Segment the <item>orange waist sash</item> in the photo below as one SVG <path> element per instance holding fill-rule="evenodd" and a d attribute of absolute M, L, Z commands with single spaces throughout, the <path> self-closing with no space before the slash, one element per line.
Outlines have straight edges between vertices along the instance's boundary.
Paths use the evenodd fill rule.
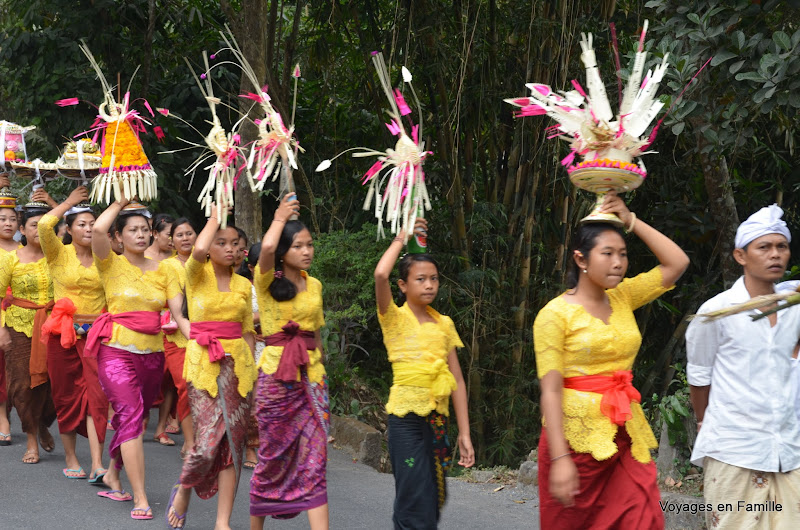
<path fill-rule="evenodd" d="M 610 375 L 591 375 L 571 377 L 563 380 L 564 387 L 578 391 L 603 394 L 600 406 L 601 412 L 614 423 L 620 426 L 632 418 L 630 402 L 641 403 L 641 395 L 632 385 L 632 372 L 628 370 L 619 370 Z"/>

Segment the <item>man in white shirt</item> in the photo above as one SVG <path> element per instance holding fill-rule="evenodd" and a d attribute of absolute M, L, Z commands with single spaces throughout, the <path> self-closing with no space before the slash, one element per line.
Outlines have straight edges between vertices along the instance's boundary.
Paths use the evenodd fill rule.
<path fill-rule="evenodd" d="M 791 356 L 800 336 L 800 306 L 795 306 L 756 321 L 750 318 L 759 311 L 749 311 L 710 322 L 700 318 L 693 320 L 686 333 L 688 362 L 687 371 L 692 403 L 698 420 L 699 433 L 691 457 L 692 463 L 705 467 L 704 496 L 709 509 L 706 518 L 708 528 L 800 528 L 800 423 L 795 413 L 791 379 Z M 731 288 L 704 303 L 697 313 L 706 313 L 747 301 L 756 296 L 775 293 L 774 283 L 782 278 L 790 257 L 789 244 L 791 237 L 779 207 L 772 205 L 754 214 L 737 229 L 734 256 L 745 272 Z"/>

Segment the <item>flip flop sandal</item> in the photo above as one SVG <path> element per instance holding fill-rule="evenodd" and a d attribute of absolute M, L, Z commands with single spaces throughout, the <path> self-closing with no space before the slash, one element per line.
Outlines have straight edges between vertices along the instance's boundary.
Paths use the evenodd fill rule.
<path fill-rule="evenodd" d="M 4 433 L 0 432 L 0 446 L 10 446 L 12 443 L 11 438 L 11 434 L 9 433 Z"/>
<path fill-rule="evenodd" d="M 174 507 L 174 501 L 180 487 L 180 483 L 176 483 L 173 487 L 170 496 L 169 501 L 167 505 L 165 517 L 166 521 L 167 527 L 174 530 L 186 527 L 186 522 L 185 522 L 188 511 L 189 510 L 185 511 L 183 515 L 178 516 L 177 512 Z M 169 521 L 170 511 L 171 510 L 181 524 L 181 526 L 172 526 Z"/>
<path fill-rule="evenodd" d="M 110 490 L 108 491 L 102 491 L 97 493 L 98 496 L 102 497 L 118 502 L 123 502 L 132 501 L 133 499 L 132 495 L 123 490 Z"/>
<path fill-rule="evenodd" d="M 29 450 L 24 453 L 23 457 L 22 462 L 26 464 L 38 464 L 40 460 L 40 456 L 39 455 L 38 450 Z M 24 460 L 30 455 L 35 456 L 35 461 L 31 461 L 29 462 Z"/>
<path fill-rule="evenodd" d="M 171 434 L 179 434 L 181 430 L 177 427 L 173 425 L 168 425 L 165 430 L 166 433 Z"/>
<path fill-rule="evenodd" d="M 139 520 L 149 520 L 153 519 L 152 511 L 150 506 L 142 508 L 135 508 L 131 510 L 130 514 L 132 519 Z M 135 515 L 135 512 L 146 512 L 142 515 Z"/>
<path fill-rule="evenodd" d="M 256 462 L 249 460 L 245 460 L 242 466 L 248 469 L 254 469 L 256 466 Z"/>
<path fill-rule="evenodd" d="M 107 422 L 107 430 L 115 431 L 111 421 L 109 419 Z"/>
<path fill-rule="evenodd" d="M 167 446 L 175 446 L 175 441 L 170 438 L 165 432 L 163 432 L 154 436 L 154 441 L 156 441 L 162 445 Z"/>
<path fill-rule="evenodd" d="M 104 486 L 102 479 L 107 474 L 107 470 L 103 468 L 98 468 L 93 471 L 94 476 L 90 476 L 88 480 L 89 484 L 100 486 Z"/>
<path fill-rule="evenodd" d="M 62 472 L 65 477 L 69 479 L 86 479 L 87 476 L 84 470 L 80 467 L 76 469 L 63 468 Z"/>

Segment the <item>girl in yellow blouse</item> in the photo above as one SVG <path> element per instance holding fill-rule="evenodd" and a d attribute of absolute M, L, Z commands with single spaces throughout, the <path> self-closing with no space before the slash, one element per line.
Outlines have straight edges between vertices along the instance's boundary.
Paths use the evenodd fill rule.
<path fill-rule="evenodd" d="M 260 439 L 258 459 L 251 481 L 250 494 L 251 529 L 262 529 L 265 517 L 290 518 L 306 510 L 312 530 L 328 529 L 326 466 L 329 419 L 328 396 L 322 356 L 320 328 L 324 325 L 321 282 L 305 273 L 313 261 L 314 249 L 311 234 L 301 222 L 289 220 L 299 212 L 299 203 L 291 193 L 283 199 L 263 240 L 258 264 L 254 271 L 254 281 L 259 305 L 260 321 L 266 345 L 260 359 L 258 380 L 254 404 Z"/>
<path fill-rule="evenodd" d="M 52 304 L 53 289 L 48 268 L 40 245 L 37 225 L 42 216 L 48 209 L 45 205 L 35 203 L 25 208 L 21 229 L 24 247 L 0 257 L 0 293 L 5 293 L 10 285 L 12 293 L 11 305 L 6 305 L 5 324 L 0 330 L 0 347 L 4 350 L 9 404 L 17 409 L 23 429 L 27 436 L 27 446 L 22 461 L 29 464 L 39 463 L 38 438 L 43 449 L 49 453 L 54 449 L 54 441 L 48 429 L 56 417 L 47 373 L 46 352 L 39 339 L 41 327 Z"/>
<path fill-rule="evenodd" d="M 158 395 L 164 370 L 163 340 L 160 325 L 160 310 L 167 304 L 183 333 L 188 334 L 188 322 L 181 314 L 182 294 L 178 284 L 162 263 L 147 258 L 144 254 L 150 243 L 151 232 L 147 217 L 150 213 L 139 204 L 122 211 L 129 203 L 125 198 L 112 204 L 98 217 L 93 228 L 92 249 L 105 294 L 108 312 L 100 316 L 90 330 L 84 354 L 97 356 L 100 383 L 114 410 L 112 422 L 115 432 L 109 446 L 111 464 L 103 482 L 112 489 L 97 494 L 115 501 L 135 501 L 131 515 L 132 519 L 152 519 L 153 515 L 144 489 L 143 416 Z M 118 255 L 111 251 L 110 242 L 106 235 L 115 219 L 115 235 L 122 243 L 123 253 Z M 124 461 L 133 492 L 133 497 L 121 489 L 119 472 Z"/>
<path fill-rule="evenodd" d="M 14 240 L 14 236 L 18 228 L 16 213 L 16 196 L 10 191 L 10 182 L 6 173 L 0 173 L 0 259 L 8 253 L 13 251 L 20 247 L 19 243 Z M 7 399 L 5 357 L 1 348 L 0 351 L 0 446 L 11 446 L 11 434 L 6 407 Z M 0 309 L 0 326 L 4 325 L 4 310 Z"/>
<path fill-rule="evenodd" d="M 164 401 L 159 409 L 159 418 L 155 433 L 155 440 L 162 444 L 171 446 L 175 443 L 167 434 L 167 426 L 169 413 L 177 393 L 177 418 L 183 431 L 184 443 L 181 452 L 182 458 L 192 448 L 194 441 L 192 418 L 187 393 L 187 386 L 183 374 L 185 354 L 188 340 L 170 320 L 171 325 L 161 327 L 165 332 L 164 338 L 165 368 L 166 366 L 165 382 L 162 386 Z M 176 255 L 163 261 L 170 273 L 176 277 L 181 289 L 185 292 L 186 275 L 185 266 L 193 250 L 197 235 L 189 219 L 183 217 L 178 219 L 171 225 L 170 236 L 176 251 Z"/>
<path fill-rule="evenodd" d="M 628 266 L 627 247 L 619 229 L 604 223 L 586 223 L 579 228 L 573 243 L 567 283 L 569 290 L 549 302 L 538 314 L 533 327 L 537 369 L 541 384 L 541 404 L 544 424 L 539 445 L 540 518 L 542 528 L 663 528 L 664 522 L 656 479 L 656 469 L 648 451 L 658 446 L 641 408 L 639 393 L 633 388 L 631 370 L 642 340 L 632 311 L 650 302 L 671 288 L 689 264 L 688 257 L 675 243 L 636 217 L 614 193 L 608 193 L 602 211 L 617 214 L 629 232 L 636 234 L 658 258 L 660 266 L 632 278 L 624 279 Z"/>
<path fill-rule="evenodd" d="M 87 203 L 89 192 L 82 186 L 75 189 L 64 202 L 42 217 L 38 225 L 40 243 L 48 264 L 53 284 L 55 305 L 49 319 L 42 328 L 47 347 L 47 363 L 67 467 L 62 473 L 68 478 L 79 479 L 87 477 L 76 456 L 76 432 L 89 440 L 92 461 L 90 483 L 102 485 L 102 478 L 106 472 L 102 464 L 102 453 L 107 424 L 108 402 L 98 380 L 96 358 L 83 356 L 86 333 L 105 306 L 105 294 L 92 256 L 91 239 L 95 216 Z M 66 217 L 67 234 L 63 243 L 54 230 L 62 216 Z"/>
<path fill-rule="evenodd" d="M 185 458 L 179 482 L 173 488 L 167 508 L 167 523 L 170 528 L 184 528 L 192 487 L 203 500 L 219 492 L 216 529 L 228 528 L 247 440 L 247 426 L 250 414 L 250 397 L 257 375 L 252 352 L 255 344 L 250 282 L 234 272 L 234 264 L 239 245 L 239 234 L 234 226 L 229 225 L 224 229 L 220 229 L 214 212 L 200 234 L 186 265 L 186 287 L 191 333 L 187 348 L 183 373 L 188 385 L 188 395 L 196 430 L 195 443 Z"/>
<path fill-rule="evenodd" d="M 374 274 L 378 315 L 389 360 L 392 364 L 393 382 L 386 408 L 388 415 L 389 450 L 396 490 L 393 519 L 395 529 L 435 529 L 446 498 L 445 475 L 450 464 L 450 448 L 447 438 L 450 395 L 452 395 L 458 428 L 459 464 L 468 468 L 474 464 L 474 451 L 471 440 L 466 389 L 456 350 L 463 345 L 450 318 L 437 312 L 429 305 L 435 300 L 439 286 L 439 267 L 429 254 L 407 254 L 400 260 L 398 286 L 401 292 L 399 307 L 393 300 L 389 278 L 405 243 L 405 231 L 401 231 L 393 240 L 376 267 Z M 415 232 L 427 233 L 427 222 L 419 217 L 415 223 Z"/>

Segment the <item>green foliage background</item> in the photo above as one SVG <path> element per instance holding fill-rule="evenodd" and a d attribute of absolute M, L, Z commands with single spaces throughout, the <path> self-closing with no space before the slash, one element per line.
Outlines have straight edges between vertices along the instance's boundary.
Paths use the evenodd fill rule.
<path fill-rule="evenodd" d="M 334 411 L 386 427 L 381 405 L 392 379 L 375 316 L 372 271 L 386 244 L 375 240 L 375 225 L 361 206 L 365 194 L 358 181 L 369 165 L 343 156 L 324 174 L 312 173 L 320 161 L 354 145 L 381 148 L 394 144 L 383 124 L 385 102 L 369 59 L 371 50 L 384 50 L 396 85 L 400 83 L 400 64 L 411 70 L 424 107 L 426 133 L 434 155 L 425 167 L 433 201 L 430 244 L 445 279 L 435 308 L 453 318 L 467 347 L 460 354 L 469 389 L 473 437 L 481 464 L 515 464 L 537 444 L 539 430 L 538 385 L 530 328 L 537 311 L 563 288 L 568 236 L 591 205 L 591 197 L 572 188 L 559 161 L 567 154 L 566 145 L 544 138 L 545 117 L 516 120 L 502 98 L 524 95 L 526 82 L 545 82 L 560 90 L 585 77 L 579 59 L 579 32 L 593 31 L 602 73 L 612 98 L 616 91 L 608 22 L 614 22 L 621 41 L 623 79 L 644 19 L 651 21 L 647 45 L 654 63 L 669 51 L 672 66 L 661 91 L 667 107 L 709 57 L 715 57 L 663 123 L 654 154 L 645 157 L 650 176 L 640 189 L 626 196 L 636 214 L 673 238 L 689 253 L 693 263 L 675 290 L 637 314 L 645 340 L 634 372 L 643 396 L 663 397 L 676 391 L 674 365 L 684 359 L 681 318 L 736 277 L 725 246 L 732 226 L 761 206 L 779 201 L 797 234 L 800 178 L 797 149 L 800 100 L 800 15 L 798 1 L 580 1 L 418 0 L 272 1 L 260 30 L 275 38 L 266 68 L 276 74 L 299 61 L 302 70 L 296 122 L 299 139 L 307 152 L 300 159 L 306 180 L 298 180 L 304 219 L 315 232 L 317 253 L 312 272 L 325 284 L 326 341 Z M 54 159 L 65 138 L 90 128 L 96 111 L 88 104 L 61 109 L 52 102 L 69 96 L 99 102 L 99 84 L 76 44 L 84 38 L 114 85 L 118 72 L 124 89 L 140 64 L 131 92 L 183 117 L 202 131 L 209 114 L 182 58 L 199 65 L 202 50 L 217 51 L 226 14 L 248 8 L 249 3 L 188 0 L 0 0 L 0 119 L 38 126 L 28 151 L 46 160 Z M 156 209 L 200 217 L 195 200 L 198 191 L 183 174 L 193 153 L 156 154 L 182 147 L 179 137 L 200 141 L 201 137 L 179 122 L 158 116 L 154 119 L 168 133 L 165 145 L 145 136 L 145 149 L 158 171 L 161 193 Z M 215 69 L 217 92 L 236 108 L 240 75 L 234 68 Z M 656 264 L 640 242 L 630 240 L 631 275 Z M 269 90 L 285 108 L 290 107 L 290 87 L 278 81 Z M 269 221 L 275 196 L 266 192 L 261 204 Z M 232 110 L 224 119 L 228 125 L 238 117 Z"/>

